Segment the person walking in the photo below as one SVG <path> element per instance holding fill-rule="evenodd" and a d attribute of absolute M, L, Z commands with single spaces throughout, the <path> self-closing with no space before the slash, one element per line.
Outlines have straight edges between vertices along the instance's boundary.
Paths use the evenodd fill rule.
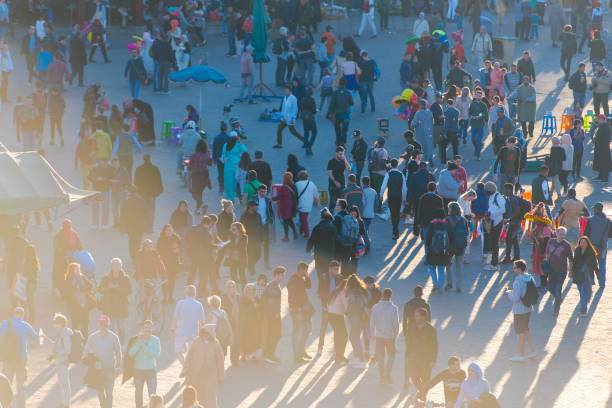
<path fill-rule="evenodd" d="M 308 217 L 312 210 L 313 205 L 316 204 L 320 206 L 319 201 L 319 192 L 317 187 L 309 178 L 309 176 L 306 170 L 301 170 L 298 175 L 299 181 L 295 183 L 297 194 L 297 209 L 299 213 L 300 233 L 304 238 L 308 238 L 310 235 L 310 230 L 308 221 Z"/>
<path fill-rule="evenodd" d="M 375 140 L 374 144 L 367 153 L 368 169 L 370 179 L 372 188 L 381 196 L 380 192 L 383 180 L 387 174 L 387 164 L 389 160 L 389 155 L 385 147 L 386 141 L 384 137 L 380 137 Z"/>
<path fill-rule="evenodd" d="M 434 127 L 434 118 L 431 110 L 427 109 L 427 102 L 423 99 L 419 99 L 419 110 L 415 113 L 410 126 L 414 132 L 416 141 L 422 146 L 423 156 L 426 162 L 433 166 L 434 144 L 432 136 Z"/>
<path fill-rule="evenodd" d="M 63 220 L 61 228 L 54 237 L 53 242 L 53 247 L 54 251 L 52 277 L 53 289 L 57 289 L 61 295 L 63 293 L 64 287 L 65 276 L 68 264 L 68 255 L 75 252 L 83 250 L 83 246 L 79 236 L 76 231 L 72 228 L 72 221 L 68 219 Z M 6 259 L 4 263 L 8 263 Z"/>
<path fill-rule="evenodd" d="M 229 139 L 223 146 L 220 160 L 224 163 L 223 168 L 223 174 L 225 197 L 232 202 L 237 196 L 237 184 L 238 186 L 236 175 L 242 154 L 248 150 L 243 143 L 241 143 L 236 132 L 232 131 Z"/>
<path fill-rule="evenodd" d="M 314 308 L 308 298 L 307 290 L 311 288 L 311 281 L 308 275 L 308 264 L 304 262 L 299 262 L 295 271 L 290 277 L 287 282 L 288 300 L 291 318 L 292 318 L 292 341 L 294 361 L 298 363 L 304 363 L 313 358 L 305 352 L 306 341 L 312 329 L 311 323 L 311 319 L 314 313 Z"/>
<path fill-rule="evenodd" d="M 586 135 L 582 127 L 582 119 L 575 119 L 573 123 L 573 127 L 569 133 L 572 141 L 573 149 L 572 174 L 574 181 L 581 180 L 582 178 L 580 174 L 582 169 L 582 160 L 585 147 Z"/>
<path fill-rule="evenodd" d="M 113 404 L 113 392 L 116 372 L 120 370 L 122 363 L 122 351 L 120 342 L 118 336 L 110 330 L 110 318 L 105 315 L 101 315 L 99 319 L 99 330 L 91 334 L 88 338 L 84 348 L 84 356 L 92 354 L 96 362 L 96 367 L 99 367 L 102 386 L 98 391 L 98 399 L 100 404 L 100 408 L 112 408 Z"/>
<path fill-rule="evenodd" d="M 355 164 L 356 170 L 356 176 L 357 184 L 360 185 L 362 172 L 365 164 L 368 147 L 366 143 L 360 130 L 357 129 L 353 131 L 354 142 L 350 153 L 351 159 Z"/>
<path fill-rule="evenodd" d="M 3 373 L 8 379 L 11 384 L 15 377 L 15 393 L 13 405 L 16 408 L 25 408 L 27 396 L 25 392 L 25 384 L 27 377 L 26 364 L 28 356 L 28 344 L 33 343 L 39 340 L 39 336 L 34 330 L 30 324 L 24 321 L 25 311 L 22 307 L 15 307 L 11 318 L 4 321 L 0 324 L 0 344 L 3 345 L 0 360 L 3 364 Z M 7 347 L 12 344 L 12 348 Z"/>
<path fill-rule="evenodd" d="M 504 259 L 499 263 L 504 264 L 509 264 L 520 259 L 520 249 L 519 242 L 522 229 L 522 222 L 524 221 L 524 217 L 531 209 L 531 203 L 522 197 L 514 194 L 514 187 L 510 182 L 503 185 L 503 194 L 505 199 L 509 201 L 511 210 L 510 217 L 507 221 L 506 228 L 506 246 Z M 511 250 L 514 250 L 514 257 L 511 258 Z"/>
<path fill-rule="evenodd" d="M 427 320 L 428 314 L 427 310 L 423 308 L 417 308 L 414 313 L 414 321 L 408 328 L 406 340 L 406 358 L 408 369 L 408 376 L 420 392 L 430 380 L 431 372 L 436 363 L 438 352 L 438 338 L 436 330 Z"/>
<path fill-rule="evenodd" d="M 332 95 L 328 109 L 327 116 L 329 119 L 334 121 L 335 139 L 335 143 L 337 147 L 343 147 L 346 143 L 348 129 L 351 115 L 352 107 L 354 104 L 352 94 L 346 88 L 347 82 L 344 77 L 339 79 L 339 85 Z"/>
<path fill-rule="evenodd" d="M 48 108 L 51 136 L 51 140 L 50 145 L 55 145 L 55 131 L 57 130 L 59 136 L 60 146 L 64 146 L 63 130 L 62 121 L 66 105 L 60 90 L 56 88 L 52 88 L 50 91 L 48 101 Z"/>
<path fill-rule="evenodd" d="M 485 185 L 485 190 L 486 194 L 489 198 L 488 211 L 488 220 L 490 220 L 490 231 L 485 234 L 484 252 L 486 256 L 484 270 L 492 271 L 496 271 L 499 261 L 499 240 L 502 229 L 506 203 L 506 199 L 498 192 L 495 183 L 491 182 L 487 182 Z"/>
<path fill-rule="evenodd" d="M 534 87 L 530 83 L 529 77 L 527 75 L 523 76 L 521 85 L 517 87 L 513 94 L 509 96 L 509 98 L 518 100 L 518 120 L 521 124 L 523 134 L 525 138 L 529 137 L 533 138 L 536 109 L 536 92 Z"/>
<path fill-rule="evenodd" d="M 518 183 L 521 167 L 521 151 L 516 145 L 516 138 L 512 136 L 507 137 L 505 145 L 498 150 L 496 159 L 493 165 L 493 181 L 499 183 L 500 188 L 501 190 L 506 183 L 510 183 L 514 186 Z M 500 175 L 498 176 L 498 171 Z"/>
<path fill-rule="evenodd" d="M 367 23 L 370 27 L 372 34 L 370 38 L 375 38 L 377 34 L 375 20 L 375 0 L 364 0 L 362 6 L 362 16 L 360 25 L 357 36 L 357 38 L 361 37 Z"/>
<path fill-rule="evenodd" d="M 244 225 L 248 237 L 249 237 L 247 245 L 247 266 L 248 272 L 251 278 L 254 277 L 256 268 L 255 267 L 261 256 L 261 252 L 263 232 L 264 227 L 262 222 L 262 218 L 258 211 L 258 203 L 254 200 L 249 200 L 246 205 L 246 211 L 244 211 L 240 219 L 240 223 Z"/>
<path fill-rule="evenodd" d="M 56 371 L 59 391 L 61 403 L 60 408 L 69 408 L 71 404 L 71 387 L 69 371 L 69 358 L 72 351 L 72 340 L 73 332 L 68 326 L 68 321 L 67 317 L 60 313 L 56 313 L 53 318 L 53 326 L 57 333 L 57 340 L 50 339 L 45 335 L 44 337 L 51 341 L 53 345 L 53 353 L 52 357 L 55 361 Z"/>
<path fill-rule="evenodd" d="M 391 375 L 396 353 L 396 340 L 399 333 L 399 314 L 397 306 L 392 301 L 392 288 L 387 288 L 383 291 L 381 300 L 372 307 L 370 321 L 370 331 L 376 343 L 375 348 L 376 361 L 378 362 L 380 379 L 381 383 L 393 384 Z M 385 352 L 387 355 L 387 361 L 385 365 Z"/>
<path fill-rule="evenodd" d="M 147 75 L 146 70 L 144 66 L 143 60 L 138 53 L 138 49 L 133 49 L 131 52 L 131 57 L 126 64 L 124 71 L 124 76 L 129 83 L 131 95 L 133 99 L 138 99 L 139 92 L 141 81 L 144 82 Z"/>
<path fill-rule="evenodd" d="M 472 53 L 475 58 L 476 66 L 482 67 L 485 61 L 493 50 L 491 38 L 484 26 L 481 26 L 478 33 L 474 37 L 472 44 Z"/>
<path fill-rule="evenodd" d="M 301 101 L 301 117 L 303 122 L 304 140 L 304 144 L 303 146 L 306 150 L 306 154 L 310 156 L 313 155 L 312 151 L 312 147 L 317 136 L 317 126 L 315 116 L 317 112 L 317 106 L 316 102 L 312 96 L 312 88 L 308 87 L 306 90 L 306 94 Z"/>
<path fill-rule="evenodd" d="M 515 276 L 512 288 L 505 292 L 512 304 L 512 310 L 514 318 L 514 330 L 518 337 L 519 349 L 519 354 L 512 357 L 509 360 L 518 362 L 523 361 L 529 358 L 535 358 L 536 354 L 532 338 L 529 329 L 529 323 L 530 315 L 533 310 L 533 306 L 528 298 L 528 292 L 531 291 L 537 295 L 535 281 L 532 275 L 527 272 L 527 264 L 523 259 L 514 260 L 513 271 Z M 529 344 L 530 351 L 527 355 L 525 352 L 525 342 Z"/>
<path fill-rule="evenodd" d="M 286 268 L 278 265 L 273 271 L 273 279 L 269 282 L 264 291 L 262 312 L 264 321 L 264 332 L 266 333 L 263 351 L 263 357 L 265 361 L 271 364 L 280 364 L 280 360 L 276 355 L 277 344 L 281 337 L 282 330 L 281 319 L 281 295 L 282 291 L 280 284 L 285 280 Z"/>
<path fill-rule="evenodd" d="M 71 68 L 71 74 L 69 80 L 69 84 L 72 85 L 75 78 L 78 76 L 78 86 L 83 88 L 84 84 L 83 80 L 84 74 L 84 68 L 87 63 L 87 55 L 85 46 L 85 42 L 83 38 L 83 33 L 79 30 L 72 38 L 70 42 L 70 56 L 69 60 Z"/>
<path fill-rule="evenodd" d="M 426 261 L 432 280 L 433 286 L 432 293 L 437 293 L 442 294 L 447 287 L 445 284 L 445 273 L 447 268 L 451 261 L 450 245 L 451 239 L 450 223 L 445 219 L 445 212 L 441 209 L 437 209 L 433 214 L 433 218 L 426 231 L 425 241 L 425 245 L 427 249 L 426 254 Z"/>
<path fill-rule="evenodd" d="M 467 220 L 463 215 L 460 205 L 455 202 L 449 204 L 448 209 L 449 215 L 447 221 L 449 225 L 450 235 L 450 240 L 449 244 L 451 257 L 454 257 L 455 269 L 455 277 L 453 280 L 453 275 L 451 270 L 452 266 L 448 264 L 446 273 L 447 281 L 444 291 L 449 290 L 455 287 L 457 293 L 462 293 L 462 267 L 464 258 L 464 254 L 469 243 L 470 228 Z"/>
<path fill-rule="evenodd" d="M 225 190 L 224 177 L 224 162 L 222 159 L 222 152 L 225 145 L 229 141 L 230 137 L 227 133 L 228 127 L 226 122 L 222 121 L 220 125 L 220 133 L 214 137 L 212 147 L 212 158 L 217 167 L 218 173 L 219 193 L 223 194 Z"/>
<path fill-rule="evenodd" d="M 474 153 L 478 161 L 480 157 L 483 147 L 484 129 L 486 124 L 489 120 L 489 113 L 486 104 L 482 101 L 483 95 L 483 90 L 480 88 L 476 88 L 474 92 L 474 98 L 469 105 L 468 112 L 470 118 L 471 134 L 471 138 L 474 149 Z"/>
<path fill-rule="evenodd" d="M 169 76 L 171 66 L 175 63 L 175 54 L 170 44 L 166 34 L 160 33 L 153 43 L 151 50 L 152 56 L 154 61 L 157 66 L 157 75 L 153 75 L 154 86 L 153 91 L 165 94 L 169 94 L 168 87 L 168 74 Z"/>
<path fill-rule="evenodd" d="M 374 82 L 378 80 L 377 72 L 378 68 L 376 62 L 370 58 L 368 52 L 365 50 L 361 50 L 358 65 L 361 71 L 359 75 L 359 93 L 361 101 L 361 113 L 364 114 L 366 109 L 368 97 L 370 101 L 370 109 L 373 114 L 375 111 L 375 101 L 373 93 Z M 373 0 L 366 0 L 371 1 Z"/>
<path fill-rule="evenodd" d="M 252 45 L 247 45 L 242 53 L 240 62 L 241 66 L 241 85 L 240 92 L 238 100 L 240 102 L 247 100 L 249 104 L 254 104 L 256 103 L 253 98 L 252 89 L 253 89 L 254 81 L 255 68 L 252 55 L 254 49 Z M 246 100 L 244 94 L 246 90 Z"/>
<path fill-rule="evenodd" d="M 320 357 L 322 354 L 327 327 L 329 323 L 329 312 L 328 305 L 331 294 L 342 282 L 344 278 L 340 273 L 340 264 L 337 260 L 332 260 L 327 263 L 328 267 L 328 270 L 317 269 L 317 273 L 319 280 L 317 291 L 318 296 L 321 303 L 321 327 L 320 325 L 318 344 L 317 357 Z M 334 229 L 334 241 L 335 239 L 335 227 Z M 329 218 L 331 218 L 331 214 L 329 212 Z"/>
<path fill-rule="evenodd" d="M 146 201 L 139 194 L 136 187 L 132 186 L 128 198 L 123 204 L 121 208 L 119 222 L 119 231 L 123 234 L 127 234 L 129 251 L 131 259 L 134 260 L 139 249 L 143 234 L 148 231 L 148 225 L 150 221 L 149 208 Z"/>
<path fill-rule="evenodd" d="M 367 305 L 367 288 L 365 283 L 354 274 L 351 274 L 347 281 L 347 290 L 348 298 L 346 314 L 350 324 L 349 338 L 353 351 L 353 357 L 348 363 L 353 367 L 359 369 L 365 369 L 367 361 L 361 340 L 361 336 L 364 329 L 369 323 L 369 317 Z"/>
<path fill-rule="evenodd" d="M 152 233 L 154 228 L 154 224 L 156 204 L 156 200 L 163 192 L 163 187 L 161 175 L 159 168 L 152 164 L 150 154 L 145 154 L 143 157 L 143 164 L 135 169 L 134 178 L 134 184 L 140 195 L 147 203 L 149 219 L 146 232 Z"/>
<path fill-rule="evenodd" d="M 160 233 L 156 243 L 156 249 L 160 256 L 166 268 L 166 273 L 168 281 L 163 287 L 163 299 L 166 304 L 174 304 L 174 294 L 175 282 L 181 266 L 181 257 L 183 249 L 183 243 L 181 237 L 174 230 L 172 224 L 166 224 Z"/>
<path fill-rule="evenodd" d="M 285 95 L 282 102 L 281 111 L 281 120 L 277 128 L 277 144 L 272 147 L 275 148 L 282 148 L 282 133 L 285 128 L 289 126 L 289 132 L 299 140 L 303 142 L 304 139 L 295 128 L 298 114 L 298 100 L 292 93 L 291 86 L 285 86 Z"/>
<path fill-rule="evenodd" d="M 450 160 L 447 164 L 447 168 L 442 170 L 440 173 L 437 189 L 438 194 L 443 198 L 443 208 L 446 214 L 449 203 L 456 202 L 459 196 L 459 192 L 462 185 L 457 176 L 458 170 L 459 169 L 456 163 Z"/>
<path fill-rule="evenodd" d="M 567 231 L 567 240 L 572 246 L 576 245 L 580 236 L 580 221 L 581 217 L 589 217 L 589 212 L 583 201 L 577 199 L 575 188 L 570 188 L 567 193 L 567 199 L 564 201 L 558 214 L 559 225 L 566 227 Z"/>
<path fill-rule="evenodd" d="M 118 157 L 113 157 L 111 160 L 111 170 L 109 179 L 111 186 L 111 200 L 113 219 L 113 228 L 118 228 L 120 220 L 120 209 L 125 199 L 127 188 L 131 183 L 131 175 L 128 170 L 121 166 L 120 161 Z"/>
<path fill-rule="evenodd" d="M 580 297 L 580 317 L 587 317 L 588 305 L 592 296 L 592 286 L 594 283 L 595 275 L 599 276 L 599 268 L 597 256 L 597 251 L 588 237 L 584 236 L 578 240 L 578 244 L 575 246 L 572 267 L 572 273 L 573 283 L 577 285 Z"/>
<path fill-rule="evenodd" d="M 351 166 L 344 154 L 345 150 L 343 146 L 337 146 L 335 150 L 335 154 L 333 158 L 329 160 L 327 167 L 328 177 L 329 204 L 330 208 L 334 209 L 337 201 L 341 196 L 346 184 L 345 171 L 351 171 Z"/>
<path fill-rule="evenodd" d="M 584 235 L 588 237 L 593 245 L 597 252 L 597 257 L 599 265 L 599 272 L 597 276 L 600 289 L 605 288 L 606 278 L 606 264 L 608 245 L 608 239 L 612 230 L 612 223 L 603 211 L 603 204 L 600 202 L 596 202 L 593 206 L 593 215 L 589 217 L 585 226 Z"/>
<path fill-rule="evenodd" d="M 334 335 L 335 364 L 344 364 L 349 362 L 344 355 L 348 338 L 348 334 L 345 322 L 345 315 L 347 311 L 348 301 L 347 280 L 345 279 L 337 283 L 335 287 L 330 293 L 327 306 L 328 320 L 333 329 Z"/>
<path fill-rule="evenodd" d="M 577 47 L 576 35 L 572 30 L 572 25 L 567 24 L 563 27 L 563 31 L 560 36 L 561 46 L 561 54 L 560 63 L 565 75 L 564 80 L 568 81 L 571 70 L 571 64 L 572 58 L 576 55 Z M 552 30 L 551 35 L 552 37 Z"/>
<path fill-rule="evenodd" d="M 390 160 L 391 169 L 384 177 L 380 191 L 379 198 L 381 202 L 385 192 L 388 187 L 387 198 L 388 204 L 391 215 L 392 231 L 392 239 L 396 241 L 399 237 L 399 231 L 398 227 L 400 216 L 401 205 L 407 205 L 406 195 L 407 193 L 406 181 L 403 173 L 398 170 L 398 160 L 394 158 Z"/>
<path fill-rule="evenodd" d="M 126 320 L 129 316 L 129 298 L 132 292 L 131 282 L 124 270 L 122 262 L 119 258 L 113 258 L 110 263 L 110 271 L 102 278 L 98 287 L 98 291 L 102 296 L 99 302 L 99 308 L 103 313 L 111 318 L 111 330 L 116 333 L 121 343 L 126 340 L 126 328 L 125 324 Z"/>
<path fill-rule="evenodd" d="M 329 266 L 335 254 L 336 234 L 335 228 L 332 222 L 333 217 L 326 207 L 320 211 L 320 221 L 312 230 L 306 246 L 306 252 L 309 253 L 314 250 L 314 256 L 315 266 L 320 287 L 321 283 L 321 279 L 328 278 Z M 322 300 L 322 306 L 326 307 L 326 303 Z M 321 298 L 321 293 L 318 294 Z"/>
<path fill-rule="evenodd" d="M 198 400 L 203 403 L 205 407 L 218 408 L 217 396 L 223 381 L 224 374 L 223 353 L 222 347 L 215 335 L 216 324 L 207 324 L 198 330 L 198 335 L 189 349 L 182 372 L 180 376 L 185 378 L 186 386 L 185 391 L 192 389 L 194 394 L 191 398 L 192 405 L 187 404 L 187 399 L 184 392 L 183 407 L 187 408 L 198 407 Z"/>
<path fill-rule="evenodd" d="M 606 118 L 609 114 L 609 107 L 608 102 L 612 84 L 612 73 L 605 68 L 604 67 L 602 62 L 598 60 L 595 64 L 595 72 L 592 79 L 593 103 L 595 115 L 599 116 L 602 107 L 603 109 L 603 113 Z"/>
<path fill-rule="evenodd" d="M 212 190 L 212 186 L 210 178 L 209 166 L 212 166 L 213 162 L 209 154 L 208 145 L 205 140 L 200 139 L 196 144 L 195 151 L 190 157 L 188 167 L 191 174 L 191 194 L 195 201 L 195 214 L 205 213 L 207 208 L 203 203 L 202 195 L 205 188 L 207 187 Z"/>
<path fill-rule="evenodd" d="M 203 306 L 201 302 L 196 299 L 196 295 L 197 291 L 195 285 L 187 285 L 185 288 L 185 297 L 177 302 L 174 312 L 172 320 L 170 333 L 173 340 L 174 348 L 174 352 L 181 365 L 185 366 L 185 359 L 184 355 L 186 345 L 190 346 L 193 341 L 198 335 L 201 326 L 203 326 L 206 320 Z"/>
<path fill-rule="evenodd" d="M 417 209 L 414 216 L 416 229 L 414 231 L 420 231 L 422 240 L 425 241 L 427 238 L 427 230 L 429 227 L 431 222 L 435 217 L 436 214 L 440 209 L 444 215 L 443 199 L 436 192 L 436 182 L 430 181 L 427 185 L 427 192 L 420 196 L 418 199 Z M 425 245 L 426 254 L 428 249 L 427 245 Z"/>
<path fill-rule="evenodd" d="M 565 239 L 567 232 L 566 227 L 558 227 L 556 234 L 556 239 L 551 238 L 546 245 L 545 256 L 549 276 L 548 281 L 548 288 L 554 298 L 553 309 L 553 316 L 558 316 L 562 300 L 563 302 L 562 293 L 563 286 L 568 270 L 568 261 L 570 265 L 573 261 L 573 251 L 570 244 Z"/>
<path fill-rule="evenodd" d="M 62 296 L 64 298 L 69 315 L 74 330 L 80 330 L 85 339 L 88 337 L 90 312 L 95 306 L 95 297 L 94 288 L 91 280 L 82 273 L 80 264 L 73 262 L 68 265 L 64 279 Z"/>
<path fill-rule="evenodd" d="M 157 360 L 161 353 L 161 345 L 160 340 L 157 336 L 153 335 L 153 322 L 149 320 L 145 320 L 139 333 L 132 343 L 127 349 L 127 354 L 134 359 L 134 370 L 135 400 L 136 408 L 143 408 L 143 394 L 144 384 L 146 381 L 148 394 L 150 402 L 151 394 L 156 394 L 157 384 Z"/>
<path fill-rule="evenodd" d="M 94 230 L 98 229 L 105 230 L 109 229 L 109 214 L 111 197 L 111 183 L 110 181 L 112 169 L 109 165 L 108 161 L 99 159 L 96 164 L 91 170 L 89 174 L 89 178 L 92 184 L 92 189 L 98 192 L 98 195 L 92 203 L 92 222 L 90 228 Z"/>

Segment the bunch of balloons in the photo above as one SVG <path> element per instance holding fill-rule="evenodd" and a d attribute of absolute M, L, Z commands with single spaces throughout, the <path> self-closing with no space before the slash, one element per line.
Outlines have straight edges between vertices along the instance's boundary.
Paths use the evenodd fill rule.
<path fill-rule="evenodd" d="M 401 95 L 392 98 L 392 106 L 396 109 L 394 114 L 398 119 L 403 120 L 409 120 L 412 115 L 419 109 L 419 100 L 417 94 L 411 89 L 406 89 L 402 91 Z"/>

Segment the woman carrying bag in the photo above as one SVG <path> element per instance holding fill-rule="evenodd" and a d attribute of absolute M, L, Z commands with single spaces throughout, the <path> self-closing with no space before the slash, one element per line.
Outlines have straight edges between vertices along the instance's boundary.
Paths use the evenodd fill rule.
<path fill-rule="evenodd" d="M 592 286 L 594 282 L 594 275 L 599 272 L 596 250 L 587 236 L 583 236 L 579 240 L 574 252 L 574 256 L 572 266 L 572 273 L 573 283 L 576 284 L 580 295 L 580 317 L 587 316 L 587 308 L 592 296 Z"/>

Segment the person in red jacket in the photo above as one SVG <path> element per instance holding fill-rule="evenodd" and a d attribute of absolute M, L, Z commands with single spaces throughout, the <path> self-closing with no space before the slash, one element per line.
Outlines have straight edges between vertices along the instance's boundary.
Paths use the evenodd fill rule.
<path fill-rule="evenodd" d="M 285 235 L 282 241 L 287 243 L 289 240 L 288 236 L 289 226 L 292 230 L 294 240 L 297 240 L 298 236 L 293 219 L 295 217 L 297 209 L 297 194 L 292 174 L 286 171 L 283 175 L 283 185 L 279 187 L 276 195 L 272 199 L 279 202 L 279 207 L 280 217 L 283 221 L 283 226 Z"/>

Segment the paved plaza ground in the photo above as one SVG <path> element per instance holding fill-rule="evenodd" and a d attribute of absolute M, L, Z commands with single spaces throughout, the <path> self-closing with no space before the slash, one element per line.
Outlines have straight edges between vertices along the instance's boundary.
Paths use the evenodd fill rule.
<path fill-rule="evenodd" d="M 478 362 L 503 408 L 573 408 L 578 406 L 598 408 L 612 407 L 612 302 L 609 292 L 595 292 L 587 318 L 578 318 L 578 290 L 566 281 L 565 296 L 558 319 L 553 317 L 551 296 L 545 294 L 530 322 L 538 359 L 516 364 L 507 359 L 517 352 L 510 303 L 502 294 L 513 278 L 510 266 L 493 273 L 481 270 L 479 245 L 474 244 L 464 275 L 464 294 L 429 295 L 432 286 L 423 262 L 423 245 L 405 228 L 398 241 L 391 241 L 391 224 L 378 219 L 372 224 L 373 251 L 359 262 L 359 276 L 375 275 L 381 286 L 394 288 L 394 302 L 400 306 L 411 297 L 413 285 L 424 284 L 439 342 L 438 362 L 434 371 L 445 368 L 448 356 L 461 356 L 464 368 L 472 361 Z M 403 407 L 415 391 L 402 391 L 404 348 L 403 338 L 397 340 L 398 352 L 393 371 L 394 385 L 380 386 L 377 369 L 359 370 L 333 364 L 332 335 L 328 332 L 323 356 L 299 367 L 292 361 L 289 318 L 285 316 L 278 354 L 283 362 L 280 366 L 254 365 L 228 369 L 219 397 L 220 407 Z M 257 122 L 257 115 L 266 108 L 278 107 L 279 101 L 237 106 L 234 111 L 241 120 L 249 138 L 246 143 L 250 153 L 260 148 L 271 165 L 276 182 L 286 167 L 286 155 L 294 152 L 319 188 L 327 188 L 325 165 L 334 152 L 333 125 L 322 116 L 318 117 L 319 134 L 311 156 L 306 156 L 298 141 L 286 131 L 283 150 L 274 150 L 276 124 Z M 357 41 L 378 62 L 383 78 L 375 84 L 376 114 L 354 114 L 349 129 L 361 128 L 369 145 L 374 141 L 377 117 L 392 119 L 388 150 L 397 157 L 404 145 L 401 135 L 407 124 L 392 117 L 391 98 L 399 93 L 399 67 L 404 48 L 403 41 L 413 22 L 392 18 L 392 33 L 380 33 L 377 38 Z M 559 50 L 551 47 L 548 27 L 540 28 L 540 41 L 516 44 L 515 57 L 525 48 L 532 52 L 537 74 L 537 136 L 543 114 L 551 110 L 559 117 L 572 100 L 559 66 Z M 203 128 L 216 135 L 223 107 L 239 93 L 239 59 L 225 56 L 227 39 L 212 28 L 207 47 L 194 50 L 194 61 L 205 53 L 209 64 L 228 75 L 232 87 L 204 85 Z M 128 56 L 126 45 L 130 36 L 141 32 L 111 28 L 110 64 L 99 62 L 86 66 L 86 83 L 101 82 L 110 102 L 117 104 L 130 93 L 122 73 Z M 42 227 L 30 226 L 26 237 L 36 244 L 42 264 L 38 294 L 36 324 L 50 334 L 52 313 L 65 308 L 51 293 L 52 239 L 62 220 L 61 210 L 52 234 Z M 68 213 L 86 248 L 92 251 L 98 263 L 98 277 L 106 272 L 106 266 L 113 256 L 128 260 L 127 238 L 114 231 L 90 231 L 90 207 L 80 206 Z M 51 164 L 72 183 L 80 187 L 80 174 L 73 169 L 74 140 L 82 108 L 83 88 L 69 87 L 66 94 L 67 110 L 64 123 L 66 148 L 48 146 L 49 136 L 46 132 L 44 149 Z M 54 367 L 45 360 L 52 348 L 46 345 L 32 349 L 28 360 L 27 407 L 56 407 L 59 403 Z M 146 149 L 163 173 L 164 193 L 157 201 L 156 235 L 181 199 L 193 200 L 174 173 L 175 149 L 160 143 Z M 150 87 L 142 88 L 140 98 L 154 106 L 157 136 L 163 120 L 183 121 L 185 104 L 198 104 L 198 88 L 194 85 L 183 86 L 171 85 L 171 95 L 153 94 Z M 183 383 L 178 379 L 179 364 L 170 357 L 171 342 L 168 333 L 163 333 L 157 392 L 164 395 L 169 407 L 178 407 Z M 590 183 L 593 145 L 589 144 L 585 162 L 584 181 L 576 185 L 579 197 L 589 205 L 601 200 L 608 209 L 612 198 L 609 186 Z M 305 251 L 304 239 L 288 243 L 274 242 L 271 247 L 271 265 L 285 265 L 291 273 L 298 262 L 313 259 Z M 491 152 L 489 137 L 483 161 L 474 161 L 470 143 L 460 147 L 471 185 L 490 175 Z M 79 365 L 72 367 L 73 407 L 97 407 L 96 393 L 82 385 L 83 367 Z M 16 69 L 11 75 L 10 100 L 33 91 L 26 84 L 26 69 L 16 41 L 11 47 Z M 3 106 L 0 118 L 4 127 L 0 140 L 12 149 L 17 149 L 12 123 L 12 104 Z M 123 385 L 116 381 L 114 407 L 134 407 L 134 389 L 131 381 Z M 355 34 L 360 16 L 352 15 L 350 20 L 334 23 L 336 34 Z M 218 212 L 220 197 L 215 189 L 204 193 L 210 211 Z M 531 153 L 548 151 L 549 138 L 537 138 L 529 143 Z M 274 62 L 264 66 L 264 80 L 273 84 Z M 429 395 L 437 401 L 443 401 L 442 386 L 436 387 Z M 512 13 L 505 18 L 504 33 L 513 33 Z M 532 248 L 523 240 L 522 256 L 529 260 Z M 316 353 L 316 336 L 310 335 L 308 352 Z M 521 175 L 522 184 L 529 186 L 534 173 Z M 283 316 L 287 313 L 286 290 L 283 290 Z M 131 321 L 129 335 L 137 333 L 137 324 Z M 468 26 L 465 37 L 468 49 L 472 31 Z M 313 226 L 319 216 L 314 210 L 309 220 Z M 319 327 L 319 306 L 312 325 Z M 8 305 L 4 296 L 3 316 L 8 315 Z M 93 312 L 91 321 L 96 323 L 98 312 Z M 314 289 L 310 291 L 311 300 L 316 300 Z M 260 261 L 257 272 L 265 272 Z M 576 59 L 586 59 L 586 53 Z"/>

